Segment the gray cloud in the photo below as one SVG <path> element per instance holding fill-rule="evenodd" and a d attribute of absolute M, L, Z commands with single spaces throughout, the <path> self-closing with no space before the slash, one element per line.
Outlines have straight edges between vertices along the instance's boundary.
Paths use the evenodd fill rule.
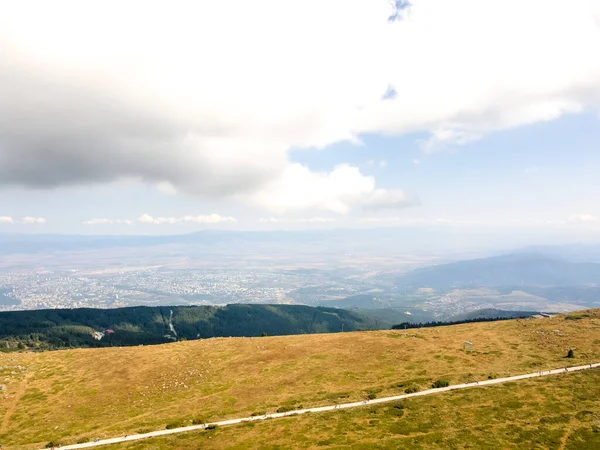
<path fill-rule="evenodd" d="M 86 80 L 79 80 L 41 71 L 18 70 L 5 59 L 0 65 L 0 184 L 39 188 L 51 188 L 66 185 L 110 182 L 122 178 L 132 178 L 153 184 L 167 180 L 181 190 L 196 194 L 200 193 L 224 195 L 257 187 L 284 163 L 285 159 L 267 161 L 267 164 L 250 164 L 242 158 L 233 158 L 223 161 L 211 151 L 211 145 L 225 147 L 231 153 L 243 153 L 244 141 L 228 137 L 236 132 L 213 120 L 193 122 L 168 111 L 168 104 L 149 95 L 138 101 L 119 94 L 113 86 L 90 86 Z"/>

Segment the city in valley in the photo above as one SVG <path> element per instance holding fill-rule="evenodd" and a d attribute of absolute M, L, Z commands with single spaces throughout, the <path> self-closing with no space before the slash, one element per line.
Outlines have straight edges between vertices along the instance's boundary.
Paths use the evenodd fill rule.
<path fill-rule="evenodd" d="M 229 242 L 214 244 L 199 241 L 191 234 L 187 244 L 169 242 L 134 244 L 128 241 L 117 246 L 80 243 L 76 249 L 43 248 L 53 243 L 37 244 L 46 254 L 24 252 L 15 246 L 9 248 L 3 260 L 0 275 L 0 311 L 63 308 L 114 308 L 127 306 L 259 304 L 298 304 L 367 310 L 374 314 L 387 315 L 408 321 L 444 319 L 486 308 L 510 310 L 559 312 L 595 306 L 595 286 L 576 279 L 565 286 L 540 286 L 538 281 L 478 279 L 476 266 L 444 282 L 444 274 L 452 269 L 454 261 L 468 260 L 484 266 L 491 254 L 446 249 L 442 251 L 408 251 L 374 234 L 353 244 L 322 243 L 328 239 L 327 232 L 306 241 L 294 235 L 288 242 L 263 242 L 256 244 L 247 239 L 239 246 Z M 439 270 L 434 279 L 423 278 L 422 270 Z"/>

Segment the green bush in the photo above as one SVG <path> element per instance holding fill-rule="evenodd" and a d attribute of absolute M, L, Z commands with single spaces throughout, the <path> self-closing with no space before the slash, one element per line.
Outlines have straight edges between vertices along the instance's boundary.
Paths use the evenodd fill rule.
<path fill-rule="evenodd" d="M 573 314 L 568 316 L 567 317 L 566 315 L 565 320 L 580 320 L 586 317 L 588 317 L 588 315 L 580 314 Z"/>
<path fill-rule="evenodd" d="M 447 387 L 451 384 L 446 380 L 437 380 L 432 384 L 432 388 L 440 388 Z"/>
<path fill-rule="evenodd" d="M 404 392 L 407 394 L 415 393 L 419 391 L 419 388 L 416 386 L 410 386 L 406 388 Z"/>
<path fill-rule="evenodd" d="M 377 394 L 373 393 L 375 392 L 371 392 L 367 394 L 367 398 L 370 400 L 377 398 Z"/>
<path fill-rule="evenodd" d="M 215 424 L 209 424 L 206 428 L 206 430 L 214 430 L 218 428 L 219 427 Z"/>
<path fill-rule="evenodd" d="M 277 409 L 277 413 L 283 413 L 291 411 L 295 409 L 293 406 L 282 406 Z"/>
<path fill-rule="evenodd" d="M 568 353 L 567 354 L 567 358 L 574 358 L 574 351 L 573 349 L 569 349 Z"/>
<path fill-rule="evenodd" d="M 185 424 L 181 421 L 177 421 L 179 422 L 173 422 L 166 425 L 166 429 L 168 430 L 178 428 L 185 426 Z"/>
<path fill-rule="evenodd" d="M 266 414 L 266 411 L 256 411 L 258 412 L 254 412 L 250 415 L 252 416 L 250 417 L 263 416 Z"/>
<path fill-rule="evenodd" d="M 192 419 L 191 423 L 193 424 L 191 425 L 201 425 L 205 423 L 205 421 L 201 418 L 197 417 L 197 418 Z"/>
<path fill-rule="evenodd" d="M 397 418 L 403 417 L 404 415 L 404 406 L 401 404 L 396 404 L 391 408 L 387 409 L 387 414 Z"/>

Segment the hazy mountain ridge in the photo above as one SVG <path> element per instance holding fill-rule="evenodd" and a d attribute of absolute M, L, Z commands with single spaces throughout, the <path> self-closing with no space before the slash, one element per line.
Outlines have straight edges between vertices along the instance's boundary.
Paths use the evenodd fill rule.
<path fill-rule="evenodd" d="M 537 254 L 509 254 L 500 256 L 463 261 L 418 269 L 398 278 L 398 286 L 412 286 L 437 288 L 464 287 L 473 287 L 531 286 L 542 287 L 567 286 L 592 286 L 600 284 L 600 264 L 589 262 L 573 262 L 549 256 Z"/>

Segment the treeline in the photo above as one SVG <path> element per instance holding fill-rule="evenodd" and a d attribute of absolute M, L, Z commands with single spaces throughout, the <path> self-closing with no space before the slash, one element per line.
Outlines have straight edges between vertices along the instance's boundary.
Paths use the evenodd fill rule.
<path fill-rule="evenodd" d="M 423 323 L 418 323 L 404 322 L 392 326 L 391 329 L 403 329 L 422 328 L 435 327 L 455 325 L 471 323 L 482 322 L 490 322 L 497 321 L 510 320 L 520 318 L 526 318 L 531 317 L 532 314 L 525 314 L 521 316 L 507 317 L 496 317 L 480 318 L 476 318 L 454 321 L 434 321 Z"/>
<path fill-rule="evenodd" d="M 207 306 L 139 307 L 109 309 L 95 309 L 89 308 L 4 312 L 0 313 L 0 351 L 31 350 L 48 350 L 75 347 L 96 347 L 146 345 L 185 340 L 217 337 L 240 336 L 284 335 L 364 330 L 381 328 L 376 319 L 354 312 L 340 309 L 297 305 L 259 305 L 235 304 L 223 307 Z M 94 339 L 94 333 L 105 333 L 100 340 Z"/>

